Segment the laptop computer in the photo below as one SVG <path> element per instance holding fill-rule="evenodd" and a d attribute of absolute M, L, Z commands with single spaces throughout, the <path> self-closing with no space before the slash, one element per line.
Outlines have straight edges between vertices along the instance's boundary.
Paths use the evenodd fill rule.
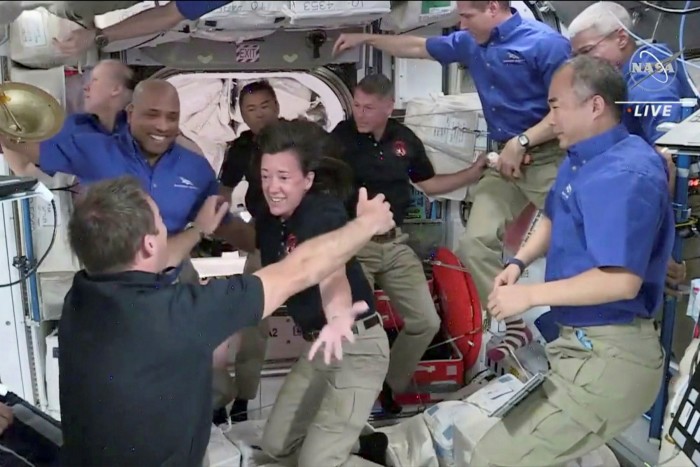
<path fill-rule="evenodd" d="M 668 148 L 671 152 L 695 155 L 700 155 L 700 109 L 689 117 L 676 125 L 675 127 L 655 141 L 655 145 Z"/>
<path fill-rule="evenodd" d="M 31 192 L 39 181 L 36 178 L 19 176 L 0 176 L 0 199 L 12 196 L 17 194 Z"/>

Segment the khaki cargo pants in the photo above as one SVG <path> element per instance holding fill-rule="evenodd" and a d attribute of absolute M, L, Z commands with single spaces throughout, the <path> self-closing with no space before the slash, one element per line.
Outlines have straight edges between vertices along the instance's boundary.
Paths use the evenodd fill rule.
<path fill-rule="evenodd" d="M 576 335 L 576 328 L 563 327 L 559 338 L 545 346 L 551 369 L 544 384 L 511 411 L 478 442 L 471 460 L 471 467 L 541 467 L 560 466 L 597 448 L 614 438 L 627 428 L 653 405 L 661 384 L 663 375 L 663 354 L 654 324 L 651 320 L 636 319 L 632 324 L 581 328 L 593 346 L 589 351 Z"/>
<path fill-rule="evenodd" d="M 354 343 L 344 342 L 342 361 L 333 360 L 329 366 L 323 360 L 323 352 L 319 352 L 311 362 L 307 357 L 311 342 L 306 345 L 301 357 L 294 365 L 284 381 L 264 430 L 262 448 L 269 455 L 285 464 L 307 467 L 370 466 L 376 465 L 351 453 L 379 395 L 389 365 L 389 343 L 381 322 L 366 330 L 359 320 L 357 324 L 358 329 Z"/>
<path fill-rule="evenodd" d="M 368 243 L 356 256 L 371 287 L 377 284 L 386 293 L 393 307 L 404 321 L 404 326 L 391 348 L 391 357 L 386 381 L 393 391 L 402 392 L 408 385 L 424 353 L 440 328 L 440 321 L 427 282 L 423 267 L 417 255 L 406 243 L 409 235 L 396 228 L 396 238 L 383 240 L 379 238 Z"/>
<path fill-rule="evenodd" d="M 523 167 L 521 179 L 512 182 L 502 177 L 496 170 L 488 170 L 469 195 L 472 204 L 465 231 L 459 242 L 456 253 L 460 260 L 468 269 L 475 283 L 483 309 L 492 289 L 494 279 L 503 268 L 503 241 L 506 225 L 516 219 L 527 205 L 531 202 L 539 209 L 543 208 L 547 194 L 557 175 L 558 167 L 566 154 L 560 149 L 557 141 L 553 141 L 529 150 L 533 160 L 532 165 Z"/>
<path fill-rule="evenodd" d="M 228 361 L 235 361 L 235 378 L 231 378 L 230 374 L 227 369 L 219 368 L 214 368 L 213 385 L 214 392 L 213 397 L 213 408 L 217 409 L 226 405 L 236 398 L 250 401 L 256 399 L 260 381 L 262 369 L 264 365 L 269 331 L 269 323 L 268 319 L 264 319 L 256 326 L 242 329 L 236 335 L 239 340 L 239 345 L 231 345 L 229 349 Z M 243 274 L 251 274 L 261 268 L 260 252 L 257 251 L 248 255 L 244 268 Z"/>

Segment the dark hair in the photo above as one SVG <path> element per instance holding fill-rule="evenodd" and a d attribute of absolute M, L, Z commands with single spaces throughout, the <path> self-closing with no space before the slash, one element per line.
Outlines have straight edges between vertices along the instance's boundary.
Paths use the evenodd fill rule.
<path fill-rule="evenodd" d="M 344 201 L 352 194 L 353 186 L 352 172 L 349 166 L 341 159 L 339 150 L 343 147 L 332 136 L 316 123 L 300 119 L 296 119 L 291 121 L 281 120 L 265 127 L 258 136 L 258 143 L 260 150 L 260 157 L 264 154 L 274 154 L 290 150 L 297 155 L 303 173 L 315 172 L 314 180 L 310 191 L 330 194 L 339 198 Z M 260 160 L 256 166 L 260 169 Z"/>
<path fill-rule="evenodd" d="M 94 274 L 119 271 L 126 269 L 132 264 L 143 240 L 144 236 L 158 233 L 152 209 L 147 200 L 147 195 L 136 178 L 125 176 L 95 183 L 88 188 L 87 192 L 77 198 L 68 227 L 69 244 L 87 271 Z"/>
<path fill-rule="evenodd" d="M 491 1 L 470 1 L 469 3 L 476 9 L 481 11 L 485 11 Z M 508 10 L 510 9 L 510 1 L 495 1 L 501 9 Z"/>
<path fill-rule="evenodd" d="M 572 89 L 579 99 L 584 100 L 592 96 L 597 95 L 601 97 L 617 119 L 622 118 L 622 102 L 627 101 L 627 86 L 621 72 L 607 61 L 587 55 L 580 55 L 569 60 L 562 65 L 557 72 L 558 73 L 568 68 L 572 68 Z"/>
<path fill-rule="evenodd" d="M 260 80 L 249 83 L 242 88 L 239 94 L 239 101 L 241 108 L 243 105 L 245 96 L 261 92 L 265 92 L 269 94 L 276 102 L 277 100 L 276 93 L 274 89 L 268 81 L 264 80 Z"/>
<path fill-rule="evenodd" d="M 366 76 L 357 84 L 356 89 L 360 90 L 366 94 L 378 96 L 384 98 L 393 97 L 394 93 L 394 89 L 392 81 L 389 78 L 382 74 L 371 74 Z"/>

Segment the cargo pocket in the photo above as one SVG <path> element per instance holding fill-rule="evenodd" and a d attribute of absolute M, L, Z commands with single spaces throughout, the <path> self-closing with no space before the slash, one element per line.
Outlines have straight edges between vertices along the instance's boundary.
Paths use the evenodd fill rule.
<path fill-rule="evenodd" d="M 343 357 L 339 367 L 328 373 L 327 386 L 316 417 L 314 421 L 315 426 L 325 432 L 338 433 L 346 431 L 359 434 L 370 414 L 372 407 L 377 399 L 388 369 L 388 352 L 383 349 L 380 340 L 374 339 L 361 342 L 358 335 L 357 343 L 344 347 Z"/>
<path fill-rule="evenodd" d="M 361 336 L 356 336 L 356 342 L 352 345 L 345 346 L 343 350 L 343 360 L 334 377 L 334 385 L 337 389 L 360 388 L 372 390 L 380 390 L 388 371 L 389 359 L 389 352 L 388 341 L 372 338 L 361 340 Z"/>
<path fill-rule="evenodd" d="M 529 465 L 547 465 L 556 464 L 563 455 L 567 454 L 585 444 L 592 434 L 589 429 L 575 420 L 566 412 L 552 403 L 545 401 L 537 406 L 530 414 L 529 425 L 530 431 L 529 435 L 538 441 L 532 444 L 532 449 L 523 457 Z M 523 438 L 522 442 L 527 445 L 528 441 Z"/>

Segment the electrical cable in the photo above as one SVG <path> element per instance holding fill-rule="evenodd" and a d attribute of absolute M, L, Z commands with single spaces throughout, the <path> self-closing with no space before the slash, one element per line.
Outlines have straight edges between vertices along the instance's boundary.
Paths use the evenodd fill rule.
<path fill-rule="evenodd" d="M 10 287 L 25 282 L 30 277 L 37 272 L 38 269 L 45 260 L 53 246 L 57 235 L 57 225 L 58 219 L 57 208 L 54 199 L 51 200 L 51 205 L 53 213 L 53 229 L 50 242 L 45 252 L 37 262 L 28 271 L 24 272 L 20 269 L 20 277 L 21 278 L 6 284 L 1 284 L 0 288 Z"/>
<path fill-rule="evenodd" d="M 685 15 L 700 12 L 700 7 L 689 8 L 689 1 L 683 9 L 675 9 L 659 6 L 647 1 L 636 1 L 645 6 L 660 12 L 671 14 Z"/>

